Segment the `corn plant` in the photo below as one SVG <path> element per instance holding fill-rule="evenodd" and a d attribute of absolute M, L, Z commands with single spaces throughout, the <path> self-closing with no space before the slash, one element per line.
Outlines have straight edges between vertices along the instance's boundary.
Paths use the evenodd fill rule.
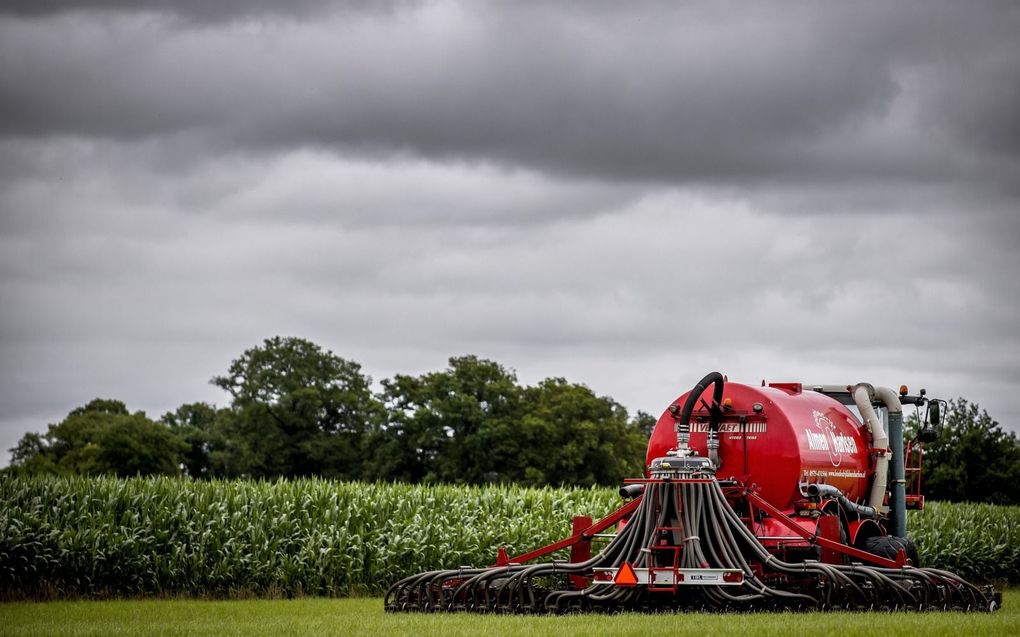
<path fill-rule="evenodd" d="M 488 488 L 337 483 L 322 480 L 197 482 L 166 478 L 120 480 L 108 478 L 22 478 L 0 477 L 0 591 L 7 595 L 34 595 L 46 590 L 58 595 L 163 594 L 229 595 L 243 593 L 345 595 L 355 593 L 378 593 L 401 576 L 446 564 L 490 564 L 500 544 L 510 551 L 524 551 L 568 535 L 570 514 L 605 515 L 617 506 L 618 496 L 605 489 L 528 489 L 506 486 Z"/>
<path fill-rule="evenodd" d="M 321 480 L 196 482 L 170 478 L 130 479 L 71 477 L 26 478 L 5 476 L 0 477 L 0 597 L 34 597 L 185 594 L 198 596 L 379 594 L 392 582 L 409 574 L 441 567 L 491 564 L 500 545 L 512 553 L 524 552 L 569 535 L 571 515 L 604 516 L 621 504 L 618 494 L 609 489 L 440 486 L 346 483 Z M 1020 584 L 1020 508 L 931 503 L 921 512 L 912 513 L 909 523 L 926 565 L 943 567 L 978 580 L 1003 579 Z"/>
<path fill-rule="evenodd" d="M 965 577 L 981 581 L 1004 580 L 1014 584 L 1020 583 L 1020 507 L 983 504 L 962 504 L 931 502 L 921 511 L 913 512 L 908 519 L 909 534 L 916 543 L 924 565 L 937 567 L 953 571 Z"/>

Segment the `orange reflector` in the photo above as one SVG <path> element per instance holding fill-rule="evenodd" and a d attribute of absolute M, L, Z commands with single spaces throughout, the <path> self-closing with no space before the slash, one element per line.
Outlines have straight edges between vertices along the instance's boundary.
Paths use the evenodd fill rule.
<path fill-rule="evenodd" d="M 638 585 L 638 578 L 633 568 L 629 562 L 624 562 L 618 571 L 614 579 L 614 583 L 619 586 L 631 587 Z"/>

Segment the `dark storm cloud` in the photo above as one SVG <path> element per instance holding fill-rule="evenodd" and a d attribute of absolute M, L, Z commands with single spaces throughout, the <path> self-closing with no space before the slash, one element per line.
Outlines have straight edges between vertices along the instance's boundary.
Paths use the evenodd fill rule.
<path fill-rule="evenodd" d="M 16 16 L 37 18 L 60 14 L 87 12 L 145 12 L 176 16 L 198 23 L 241 19 L 255 17 L 309 17 L 327 10 L 362 10 L 386 11 L 393 7 L 413 2 L 413 0 L 291 0 L 284 2 L 271 0 L 74 0 L 6 0 L 0 8 L 0 12 Z"/>
<path fill-rule="evenodd" d="M 441 160 L 495 161 L 566 174 L 666 182 L 789 181 L 803 182 L 968 180 L 1009 190 L 1018 180 L 1020 51 L 1013 35 L 1020 30 L 1018 7 L 924 2 L 889 5 L 740 5 L 657 4 L 652 17 L 635 4 L 593 12 L 569 5 L 465 4 L 432 3 L 399 5 L 390 13 L 324 8 L 316 20 L 300 25 L 283 20 L 246 19 L 202 29 L 132 13 L 93 19 L 58 14 L 44 20 L 6 20 L 0 29 L 0 58 L 6 60 L 0 82 L 0 132 L 9 136 L 64 134 L 118 139 L 194 135 L 219 148 L 260 150 L 314 146 L 350 153 L 400 153 Z M 198 17 L 206 3 L 166 7 Z"/>

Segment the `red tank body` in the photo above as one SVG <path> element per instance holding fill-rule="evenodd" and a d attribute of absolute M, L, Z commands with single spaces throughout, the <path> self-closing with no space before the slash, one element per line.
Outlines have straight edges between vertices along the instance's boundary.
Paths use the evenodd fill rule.
<path fill-rule="evenodd" d="M 720 425 L 718 479 L 736 478 L 746 485 L 756 485 L 762 498 L 781 510 L 788 511 L 801 499 L 800 484 L 816 482 L 835 486 L 854 502 L 864 502 L 874 468 L 870 464 L 870 435 L 854 414 L 838 401 L 815 391 L 802 391 L 799 384 L 778 384 L 762 387 L 726 382 L 722 401 L 729 404 Z M 668 408 L 660 417 L 651 435 L 647 452 L 646 465 L 676 446 L 675 419 Z M 691 420 L 690 448 L 707 457 L 708 414 L 703 405 L 694 411 Z M 711 405 L 712 391 L 710 386 L 701 398 Z M 673 403 L 682 406 L 689 395 L 685 393 Z"/>

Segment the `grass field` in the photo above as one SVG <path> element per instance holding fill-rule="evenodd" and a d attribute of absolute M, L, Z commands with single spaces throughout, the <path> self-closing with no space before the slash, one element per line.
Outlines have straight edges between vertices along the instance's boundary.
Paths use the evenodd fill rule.
<path fill-rule="evenodd" d="M 580 615 L 552 617 L 423 614 L 385 614 L 379 598 L 342 599 L 308 598 L 294 600 L 184 601 L 174 600 L 24 603 L 0 604 L 0 635 L 36 636 L 151 635 L 269 636 L 286 635 L 320 637 L 332 635 L 432 635 L 475 637 L 497 637 L 501 635 L 552 635 L 558 637 L 581 635 L 639 636 L 658 635 L 741 635 L 746 636 L 835 635 L 839 637 L 882 637 L 945 635 L 1020 635 L 1020 590 L 1006 591 L 1003 609 L 995 613 L 810 613 L 790 614 Z"/>

